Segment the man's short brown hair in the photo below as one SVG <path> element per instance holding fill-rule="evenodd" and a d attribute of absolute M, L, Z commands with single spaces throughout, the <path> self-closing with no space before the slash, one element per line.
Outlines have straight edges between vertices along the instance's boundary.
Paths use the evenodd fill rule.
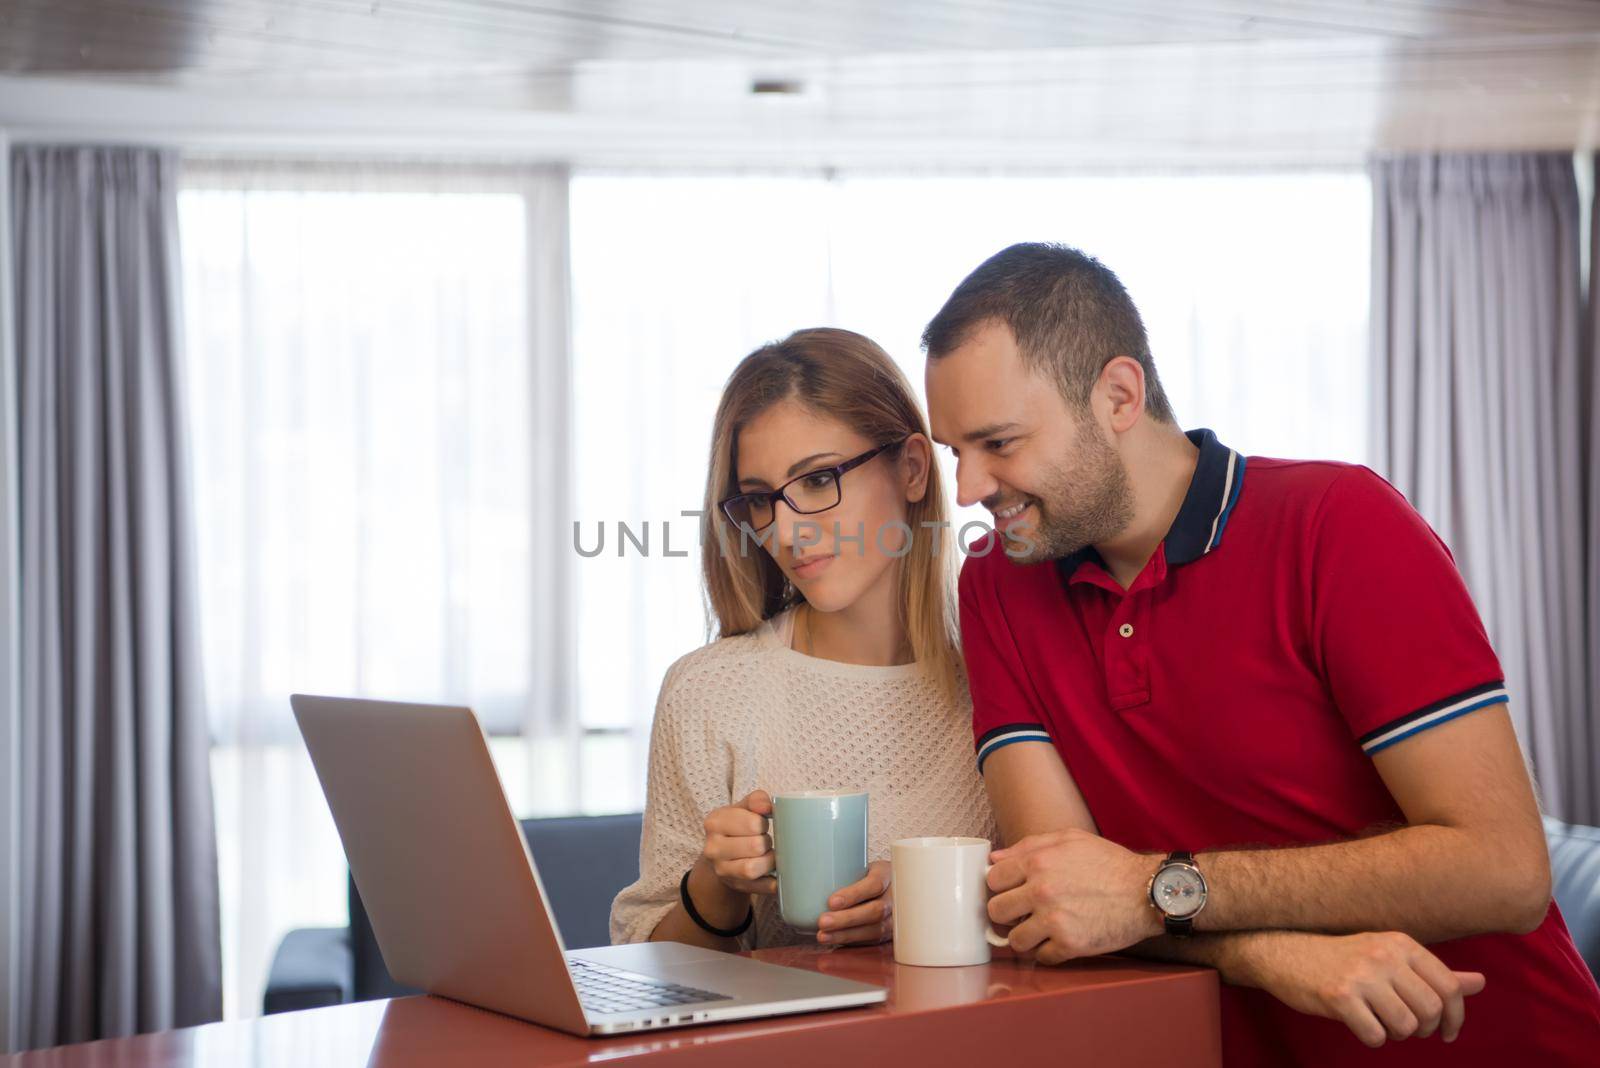
<path fill-rule="evenodd" d="M 993 255 L 962 281 L 924 331 L 921 342 L 930 359 L 944 356 L 965 342 L 974 328 L 989 321 L 1005 323 L 1014 335 L 1024 363 L 1053 377 L 1070 404 L 1085 405 L 1105 365 L 1120 355 L 1134 359 L 1144 368 L 1147 411 L 1163 423 L 1177 422 L 1159 380 L 1139 311 L 1114 273 L 1096 259 L 1076 249 L 1053 243 L 1018 243 Z"/>

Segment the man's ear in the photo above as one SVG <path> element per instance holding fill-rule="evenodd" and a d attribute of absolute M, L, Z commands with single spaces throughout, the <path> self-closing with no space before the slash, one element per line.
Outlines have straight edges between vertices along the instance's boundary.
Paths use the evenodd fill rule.
<path fill-rule="evenodd" d="M 933 460 L 931 443 L 925 435 L 918 433 L 909 436 L 902 449 L 901 466 L 905 479 L 906 500 L 913 503 L 921 501 L 927 492 L 929 473 Z"/>
<path fill-rule="evenodd" d="M 1116 356 L 1104 367 L 1094 389 L 1112 433 L 1123 433 L 1135 425 L 1143 413 L 1145 404 L 1145 379 L 1143 367 L 1135 360 L 1126 356 Z"/>

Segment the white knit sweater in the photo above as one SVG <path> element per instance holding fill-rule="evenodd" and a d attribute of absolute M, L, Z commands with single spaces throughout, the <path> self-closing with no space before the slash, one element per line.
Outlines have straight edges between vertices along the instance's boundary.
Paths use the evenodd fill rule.
<path fill-rule="evenodd" d="M 639 880 L 618 894 L 611 912 L 612 942 L 644 942 L 678 900 L 680 878 L 703 850 L 705 815 L 759 788 L 771 792 L 863 788 L 869 791 L 869 860 L 888 859 L 893 840 L 912 836 L 949 835 L 995 838 L 993 820 L 973 756 L 970 703 L 963 678 L 959 702 L 946 697 L 919 665 L 885 666 L 851 665 L 804 655 L 790 648 L 794 616 L 788 610 L 749 634 L 719 640 L 681 658 L 668 670 L 659 695 L 652 734 Z M 756 921 L 743 943 L 763 947 L 814 941 L 814 934 L 795 930 L 780 920 L 775 896 L 757 898 Z"/>

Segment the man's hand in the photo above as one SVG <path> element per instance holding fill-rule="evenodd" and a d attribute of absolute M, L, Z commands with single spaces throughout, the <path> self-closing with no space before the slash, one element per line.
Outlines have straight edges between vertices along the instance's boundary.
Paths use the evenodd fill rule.
<path fill-rule="evenodd" d="M 1260 938 L 1252 938 L 1235 975 L 1224 975 L 1242 984 L 1261 988 L 1295 1010 L 1343 1022 L 1367 1046 L 1376 1048 L 1388 1040 L 1430 1037 L 1437 1031 L 1445 1043 L 1455 1040 L 1461 1029 L 1465 1013 L 1464 999 L 1483 990 L 1486 981 L 1482 973 L 1452 971 L 1440 959 L 1404 933 L 1390 932 L 1332 936 L 1293 932 L 1262 932 Z"/>
<path fill-rule="evenodd" d="M 988 885 L 994 896 L 987 907 L 990 918 L 998 925 L 1017 924 L 1010 934 L 1010 944 L 1018 953 L 1033 953 L 1041 964 L 1054 964 L 1079 957 L 1119 951 L 1163 932 L 1159 914 L 1150 906 L 1147 891 L 1150 878 L 1162 862 L 1159 856 L 1137 854 L 1087 831 L 1071 829 L 1026 837 L 1011 847 L 993 852 Z"/>

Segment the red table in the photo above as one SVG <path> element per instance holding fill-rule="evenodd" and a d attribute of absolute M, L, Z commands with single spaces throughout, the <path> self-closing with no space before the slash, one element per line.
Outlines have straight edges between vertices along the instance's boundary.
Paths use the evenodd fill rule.
<path fill-rule="evenodd" d="M 837 1065 L 889 1059 L 906 1065 L 957 1064 L 1152 1066 L 1182 1063 L 1188 1068 L 1216 1068 L 1221 1065 L 1218 979 L 1210 970 L 1110 957 L 1045 968 L 1001 950 L 991 964 L 965 968 L 917 968 L 894 964 L 890 946 L 867 949 L 792 948 L 756 951 L 756 958 L 888 986 L 886 1005 L 596 1039 L 578 1038 L 440 998 L 414 997 L 318 1009 L 1 1057 L 2 1068 L 222 1068 L 317 1068 L 323 1066 L 382 1068 L 447 1064 L 528 1068 L 647 1060 L 649 1065 L 768 1067 L 775 1065 Z"/>

